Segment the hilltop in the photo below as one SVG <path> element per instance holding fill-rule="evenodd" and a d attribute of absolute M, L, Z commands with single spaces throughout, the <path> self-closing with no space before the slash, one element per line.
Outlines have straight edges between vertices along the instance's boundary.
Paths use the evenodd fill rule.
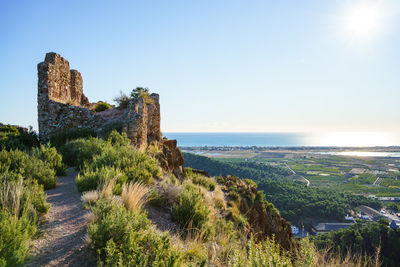
<path fill-rule="evenodd" d="M 71 70 L 68 61 L 55 53 L 47 53 L 44 61 L 38 64 L 38 110 L 39 136 L 32 132 L 10 126 L 1 126 L 0 172 L 1 176 L 0 214 L 1 226 L 0 244 L 0 265 L 12 266 L 27 262 L 32 265 L 45 262 L 48 266 L 80 264 L 85 259 L 97 259 L 97 265 L 106 266 L 312 266 L 338 264 L 341 260 L 318 254 L 313 244 L 306 239 L 298 241 L 293 238 L 291 226 L 257 188 L 256 182 L 230 175 L 212 177 L 207 172 L 183 167 L 184 160 L 176 141 L 162 138 L 159 96 L 143 88 L 135 88 L 129 96 L 120 95 L 117 107 L 102 101 L 91 103 L 83 93 L 82 76 L 77 70 Z M 39 228 L 46 234 L 57 232 L 53 240 L 36 235 Z M 48 224 L 44 225 L 45 213 L 52 215 Z M 72 242 L 60 247 L 69 237 Z M 36 253 L 28 252 L 32 247 L 37 249 Z M 273 169 L 284 175 L 284 171 L 278 168 Z M 78 172 L 71 175 L 72 167 Z"/>

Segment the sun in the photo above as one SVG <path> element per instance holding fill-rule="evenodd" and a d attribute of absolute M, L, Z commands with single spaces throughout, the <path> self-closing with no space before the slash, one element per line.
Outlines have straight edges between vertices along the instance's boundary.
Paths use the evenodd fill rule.
<path fill-rule="evenodd" d="M 375 36 L 381 32 L 383 27 L 384 13 L 380 5 L 370 3 L 366 4 L 358 4 L 347 8 L 342 17 L 342 29 L 348 38 L 355 39 L 369 39 Z"/>

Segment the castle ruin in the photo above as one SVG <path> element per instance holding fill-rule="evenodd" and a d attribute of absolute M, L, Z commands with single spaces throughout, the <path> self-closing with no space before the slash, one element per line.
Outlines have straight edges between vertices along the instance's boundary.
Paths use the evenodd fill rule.
<path fill-rule="evenodd" d="M 92 128 L 99 133 L 105 125 L 115 122 L 120 122 L 123 126 L 123 130 L 131 140 L 133 145 L 142 150 L 146 148 L 149 142 L 154 141 L 161 141 L 160 120 L 160 107 L 158 94 L 151 94 L 153 100 L 151 104 L 145 103 L 143 98 L 136 99 L 132 99 L 126 109 L 122 110 L 115 108 L 101 112 L 96 112 L 91 108 L 93 106 L 83 92 L 83 86 L 82 77 L 79 71 L 71 69 L 68 61 L 56 53 L 47 53 L 44 61 L 38 64 L 38 114 L 39 134 L 41 142 L 47 142 L 52 135 L 61 131 L 72 128 Z"/>

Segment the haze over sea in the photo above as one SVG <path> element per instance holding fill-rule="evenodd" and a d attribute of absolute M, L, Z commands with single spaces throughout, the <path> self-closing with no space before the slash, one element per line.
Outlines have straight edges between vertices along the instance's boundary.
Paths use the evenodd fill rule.
<path fill-rule="evenodd" d="M 348 147 L 363 147 L 386 146 L 400 146 L 400 133 L 370 132 L 340 132 L 318 133 L 188 133 L 168 132 L 163 134 L 169 139 L 177 139 L 180 147 L 191 146 L 197 147 L 204 146 L 260 146 L 283 147 L 308 146 L 325 146 Z"/>

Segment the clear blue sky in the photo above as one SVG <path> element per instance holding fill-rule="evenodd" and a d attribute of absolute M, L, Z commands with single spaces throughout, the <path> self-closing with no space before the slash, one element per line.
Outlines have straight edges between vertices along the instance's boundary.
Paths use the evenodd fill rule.
<path fill-rule="evenodd" d="M 91 101 L 106 100 L 111 102 L 120 90 L 127 92 L 137 86 L 144 86 L 161 95 L 162 129 L 166 131 L 259 131 L 385 131 L 400 132 L 400 1 L 393 0 L 383 1 L 308 0 L 300 1 L 214 1 L 10 1 L 0 0 L 0 122 L 37 127 L 37 73 L 36 64 L 42 61 L 46 52 L 58 52 L 69 61 L 71 66 L 81 72 L 84 80 L 84 91 Z M 371 15 L 357 14 L 362 5 L 370 6 L 379 3 L 377 15 L 369 26 Z"/>

